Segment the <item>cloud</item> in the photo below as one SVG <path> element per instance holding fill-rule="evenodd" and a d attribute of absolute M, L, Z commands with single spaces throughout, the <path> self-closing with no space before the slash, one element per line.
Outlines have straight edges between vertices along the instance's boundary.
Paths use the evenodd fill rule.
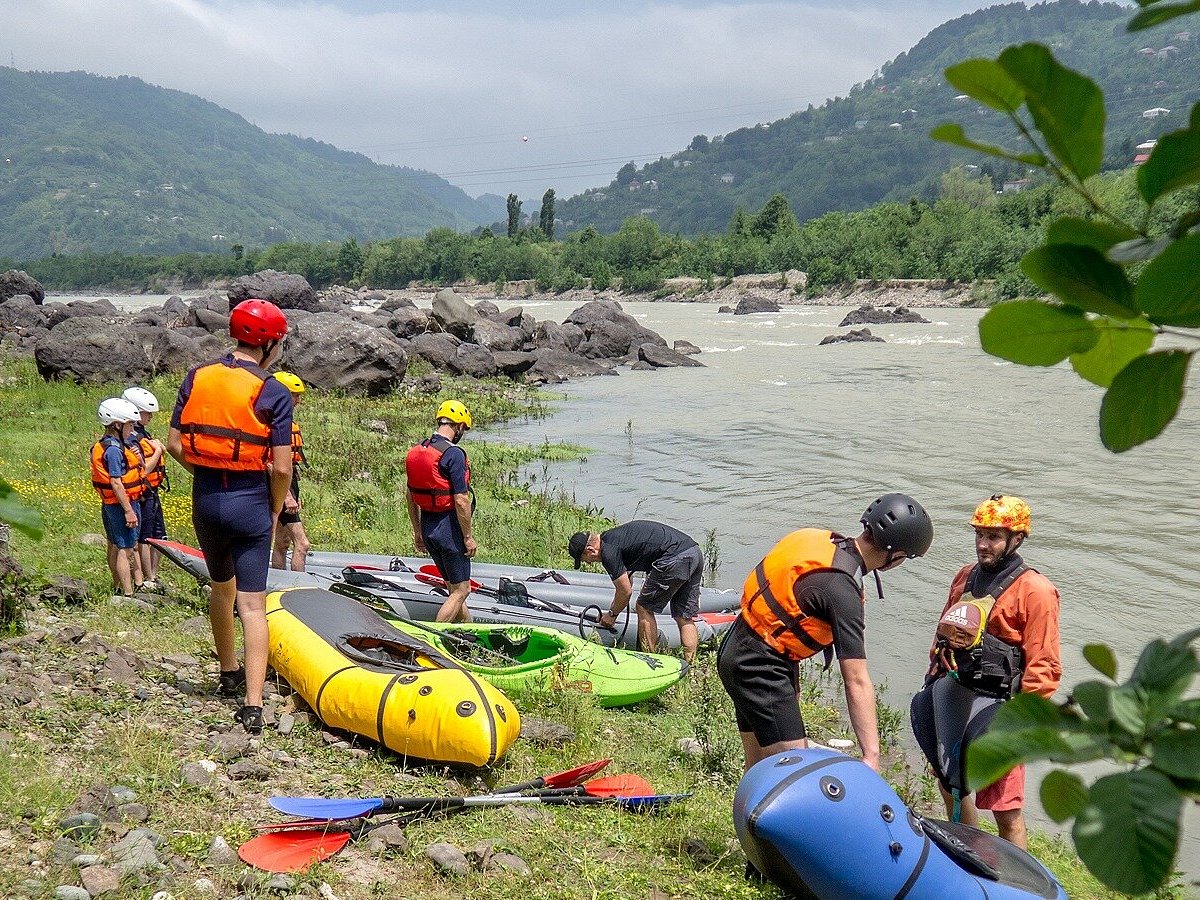
<path fill-rule="evenodd" d="M 562 196 L 609 180 L 624 158 L 642 159 L 679 150 L 695 133 L 720 133 L 775 118 L 846 91 L 945 19 L 984 4 L 967 0 L 872 0 L 868 2 L 584 2 L 558 5 L 551 14 L 527 5 L 474 1 L 460 5 L 370 0 L 315 2 L 208 0 L 115 0 L 84 4 L 69 0 L 0 0 L 0 21 L 7 22 L 17 67 L 135 75 L 152 83 L 193 93 L 233 110 L 267 131 L 296 133 L 367 153 L 380 161 L 446 173 L 472 193 L 513 191 L 530 198 L 552 185 Z"/>

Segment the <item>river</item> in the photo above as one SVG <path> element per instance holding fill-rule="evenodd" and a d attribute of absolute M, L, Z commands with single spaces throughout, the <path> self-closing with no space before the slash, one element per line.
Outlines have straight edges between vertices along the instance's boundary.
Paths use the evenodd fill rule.
<path fill-rule="evenodd" d="M 835 331 L 847 308 L 795 306 L 773 315 L 731 316 L 709 304 L 627 303 L 624 309 L 669 340 L 684 338 L 702 347 L 704 368 L 668 369 L 578 380 L 558 388 L 567 398 L 549 419 L 507 423 L 496 437 L 515 442 L 565 441 L 588 447 L 587 459 L 531 471 L 543 488 L 562 489 L 580 505 L 593 504 L 615 519 L 655 518 L 681 528 L 702 543 L 711 529 L 719 549 L 718 587 L 740 587 L 747 573 L 777 539 L 797 527 L 820 526 L 857 534 L 859 517 L 869 501 L 892 489 L 910 493 L 927 508 L 936 526 L 931 553 L 883 575 L 886 598 L 880 603 L 870 591 L 867 607 L 869 666 L 889 705 L 905 710 L 920 682 L 930 635 L 955 570 L 974 558 L 969 516 L 977 502 L 995 492 L 1021 495 L 1033 508 L 1033 533 L 1023 549 L 1027 561 L 1052 579 L 1061 591 L 1064 685 L 1096 676 L 1080 653 L 1085 644 L 1103 642 L 1115 648 L 1125 678 L 1142 647 L 1154 637 L 1171 637 L 1197 624 L 1200 569 L 1195 565 L 1200 503 L 1196 448 L 1200 443 L 1200 400 L 1194 392 L 1161 438 L 1121 455 L 1110 454 L 1099 443 L 1097 419 L 1102 392 L 1063 365 L 1049 369 L 1016 366 L 983 353 L 976 331 L 980 310 L 921 309 L 931 323 L 871 327 L 886 342 L 817 346 L 820 338 Z M 1191 877 L 1200 878 L 1200 815 L 1190 808 L 1180 864 Z M 566 318 L 576 304 L 554 301 L 523 304 L 538 320 Z M 166 296 L 112 297 L 124 309 L 161 304 Z M 1053 828 L 1032 799 L 1029 812 L 1037 827 Z"/>

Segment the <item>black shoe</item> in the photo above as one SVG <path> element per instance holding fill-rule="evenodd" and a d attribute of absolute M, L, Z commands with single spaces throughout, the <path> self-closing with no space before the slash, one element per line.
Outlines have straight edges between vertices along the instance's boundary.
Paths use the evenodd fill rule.
<path fill-rule="evenodd" d="M 230 671 L 221 671 L 219 677 L 218 694 L 223 697 L 235 697 L 242 693 L 246 682 L 246 675 L 244 667 Z"/>
<path fill-rule="evenodd" d="M 261 706 L 242 706 L 235 716 L 235 720 L 242 725 L 246 733 L 253 735 L 261 734 L 264 726 L 263 719 L 263 710 Z"/>

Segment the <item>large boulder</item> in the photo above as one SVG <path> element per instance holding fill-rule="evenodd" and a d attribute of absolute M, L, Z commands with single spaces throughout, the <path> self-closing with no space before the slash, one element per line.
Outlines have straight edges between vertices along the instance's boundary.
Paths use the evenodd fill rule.
<path fill-rule="evenodd" d="M 379 310 L 389 312 L 404 308 L 416 309 L 415 303 L 407 297 L 400 296 L 384 300 L 379 306 Z"/>
<path fill-rule="evenodd" d="M 201 308 L 207 309 L 225 315 L 229 315 L 230 311 L 230 304 L 228 298 L 224 298 L 217 295 L 205 295 L 207 296 L 193 298 L 189 302 L 189 306 L 194 309 Z"/>
<path fill-rule="evenodd" d="M 671 367 L 704 367 L 703 363 L 691 357 L 654 343 L 645 343 L 638 348 L 638 358 L 656 368 Z"/>
<path fill-rule="evenodd" d="M 472 327 L 481 318 L 473 307 L 451 289 L 445 288 L 437 292 L 432 303 L 432 317 L 444 331 L 464 340 L 470 340 Z"/>
<path fill-rule="evenodd" d="M 535 353 L 523 351 L 497 351 L 492 354 L 495 363 L 500 373 L 509 377 L 514 377 L 527 371 L 537 360 Z"/>
<path fill-rule="evenodd" d="M 492 377 L 498 374 L 498 368 L 491 352 L 478 344 L 468 343 L 462 343 L 457 347 L 453 356 L 449 362 L 450 370 L 454 373 L 476 378 Z"/>
<path fill-rule="evenodd" d="M 781 308 L 778 302 L 771 298 L 760 294 L 749 293 L 742 297 L 733 311 L 735 315 L 744 315 L 762 313 L 779 313 Z"/>
<path fill-rule="evenodd" d="M 555 349 L 543 348 L 534 351 L 535 363 L 525 372 L 526 382 L 534 384 L 544 383 L 549 384 L 561 383 L 572 377 L 582 377 L 596 375 L 610 375 L 617 374 L 612 368 L 574 353 Z"/>
<path fill-rule="evenodd" d="M 672 348 L 675 352 L 687 355 L 695 355 L 701 353 L 701 348 L 686 340 L 678 339 L 673 342 Z"/>
<path fill-rule="evenodd" d="M 885 342 L 884 339 L 873 335 L 868 327 L 862 329 L 852 330 L 843 334 L 831 335 L 824 337 L 818 344 L 822 345 L 846 342 Z"/>
<path fill-rule="evenodd" d="M 204 307 L 196 307 L 191 309 L 187 322 L 188 325 L 201 328 L 213 334 L 229 334 L 230 315 L 213 311 Z"/>
<path fill-rule="evenodd" d="M 594 329 L 604 322 L 619 325 L 630 334 L 630 346 L 637 346 L 643 343 L 651 342 L 667 346 L 666 341 L 655 332 L 642 326 L 636 319 L 624 312 L 619 303 L 611 300 L 592 300 L 573 311 L 563 322 L 577 325 L 588 338 Z"/>
<path fill-rule="evenodd" d="M 170 325 L 180 325 L 186 323 L 190 315 L 191 309 L 187 303 L 178 296 L 171 296 L 163 303 L 162 310 L 164 323 Z"/>
<path fill-rule="evenodd" d="M 498 312 L 489 318 L 500 323 L 516 327 L 522 327 L 528 315 L 521 306 L 515 306 Z"/>
<path fill-rule="evenodd" d="M 153 367 L 137 336 L 125 321 L 98 317 L 76 317 L 63 322 L 39 338 L 34 354 L 39 373 L 46 380 L 59 379 L 99 382 L 111 381 L 139 382 L 152 375 Z"/>
<path fill-rule="evenodd" d="M 585 335 L 580 327 L 572 323 L 561 324 L 551 321 L 537 323 L 532 339 L 535 348 L 540 348 L 572 353 L 583 342 Z"/>
<path fill-rule="evenodd" d="M 623 325 L 613 321 L 600 320 L 588 324 L 585 328 L 586 337 L 576 350 L 579 354 L 590 359 L 608 359 L 622 357 L 629 352 L 633 345 L 633 334 Z"/>
<path fill-rule="evenodd" d="M 280 367 L 298 375 L 306 382 L 320 389 L 335 389 L 358 395 L 379 396 L 394 391 L 404 378 L 408 361 L 406 352 L 387 331 L 333 313 L 319 313 L 301 317 L 290 329 Z"/>
<path fill-rule="evenodd" d="M 31 297 L 36 305 L 41 305 L 45 299 L 45 292 L 41 284 L 34 278 L 22 270 L 11 269 L 0 273 L 0 303 L 18 295 L 27 295 Z"/>
<path fill-rule="evenodd" d="M 298 309 L 316 313 L 321 308 L 315 292 L 304 277 L 269 269 L 235 279 L 229 287 L 227 313 L 240 302 L 253 298 L 268 300 L 283 309 Z"/>
<path fill-rule="evenodd" d="M 396 337 L 409 338 L 426 333 L 431 328 L 431 318 L 413 305 L 397 307 L 387 315 L 386 326 Z"/>
<path fill-rule="evenodd" d="M 427 362 L 435 369 L 442 371 L 451 371 L 452 367 L 451 362 L 454 358 L 456 350 L 462 342 L 451 334 L 437 333 L 418 334 L 410 340 L 411 352 Z"/>
<path fill-rule="evenodd" d="M 33 297 L 27 294 L 18 294 L 0 302 L 0 331 L 22 329 L 46 326 L 47 317 L 43 306 L 36 303 Z"/>
<path fill-rule="evenodd" d="M 477 302 L 474 307 L 477 315 L 483 318 L 493 318 L 499 315 L 500 310 L 496 303 L 490 300 L 485 299 Z"/>
<path fill-rule="evenodd" d="M 216 359 L 224 355 L 232 349 L 232 340 L 196 327 L 160 327 L 144 330 L 141 335 L 142 346 L 156 374 L 184 374 L 193 367 Z"/>
<path fill-rule="evenodd" d="M 475 343 L 491 351 L 508 351 L 519 350 L 524 344 L 525 336 L 521 328 L 499 323 L 490 319 L 481 319 L 472 327 L 472 338 Z"/>
<path fill-rule="evenodd" d="M 859 325 L 908 323 L 921 323 L 928 324 L 929 320 L 905 307 L 885 308 L 877 308 L 868 304 L 848 313 L 839 324 L 839 327 Z"/>
<path fill-rule="evenodd" d="M 59 321 L 73 318 L 90 317 L 118 317 L 123 314 L 107 298 L 94 301 L 73 300 L 64 304 L 58 303 L 45 304 L 47 312 L 59 317 Z"/>

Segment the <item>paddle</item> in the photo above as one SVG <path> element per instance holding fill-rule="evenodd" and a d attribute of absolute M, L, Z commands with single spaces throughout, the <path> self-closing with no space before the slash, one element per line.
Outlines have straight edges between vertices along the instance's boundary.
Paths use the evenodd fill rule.
<path fill-rule="evenodd" d="M 276 809 L 287 814 L 317 819 L 322 821 L 351 818 L 399 808 L 390 804 L 405 801 L 401 798 L 388 797 L 380 798 L 347 798 L 335 799 L 285 796 L 271 798 L 270 803 Z M 538 777 L 528 781 L 495 789 L 491 794 L 509 794 L 546 787 L 553 788 L 573 787 L 581 784 L 608 766 L 613 761 L 609 758 L 590 762 L 565 771 Z M 420 803 L 443 798 L 424 798 Z"/>
<path fill-rule="evenodd" d="M 354 836 L 359 836 L 367 829 L 355 828 L 356 835 L 349 831 L 280 831 L 258 836 L 239 846 L 239 857 L 250 865 L 272 872 L 292 872 L 301 871 L 336 854 Z M 626 797 L 582 797 L 557 795 L 545 796 L 512 794 L 448 799 L 462 801 L 455 806 L 502 806 L 533 803 L 552 805 L 590 805 L 611 804 L 632 812 L 650 812 L 668 804 L 687 799 L 691 793 Z"/>
<path fill-rule="evenodd" d="M 599 780 L 594 791 L 591 784 L 553 788 L 547 794 L 520 795 L 505 791 L 481 795 L 462 797 L 433 797 L 411 798 L 392 797 L 357 799 L 353 798 L 273 797 L 269 802 L 277 810 L 286 814 L 326 820 L 333 820 L 375 815 L 381 812 L 410 811 L 436 811 L 476 805 L 486 805 L 492 800 L 517 796 L 530 796 L 536 799 L 557 796 L 590 796 L 604 798 L 627 796 L 645 796 L 653 793 L 653 786 L 638 776 L 628 775 Z"/>

